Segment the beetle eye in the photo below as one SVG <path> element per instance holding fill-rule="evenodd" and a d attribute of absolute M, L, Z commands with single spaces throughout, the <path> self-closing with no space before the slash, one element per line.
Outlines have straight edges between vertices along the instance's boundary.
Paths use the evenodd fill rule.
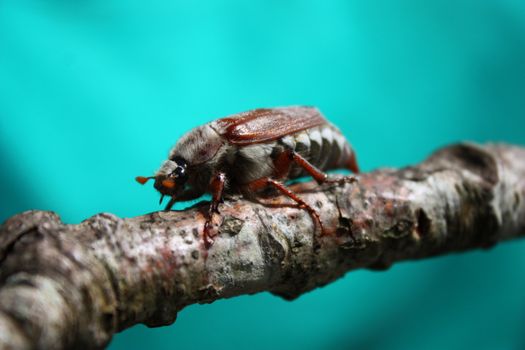
<path fill-rule="evenodd" d="M 185 174 L 185 170 L 184 168 L 179 166 L 179 167 L 176 168 L 173 172 L 174 176 L 177 177 L 183 177 Z"/>
<path fill-rule="evenodd" d="M 183 183 L 187 180 L 187 176 L 185 168 L 181 167 L 177 167 L 170 175 L 171 177 L 175 179 L 175 181 L 179 184 Z"/>
<path fill-rule="evenodd" d="M 175 178 L 176 182 L 179 184 L 184 183 L 187 179 L 187 174 L 186 172 L 187 164 L 186 160 L 181 157 L 177 156 L 173 157 L 169 159 L 177 164 L 176 165 L 175 169 L 171 172 L 170 177 Z"/>

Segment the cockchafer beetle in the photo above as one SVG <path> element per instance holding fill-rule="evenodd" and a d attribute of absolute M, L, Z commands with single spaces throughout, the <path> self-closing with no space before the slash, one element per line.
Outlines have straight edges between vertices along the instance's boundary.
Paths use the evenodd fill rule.
<path fill-rule="evenodd" d="M 285 185 L 285 181 L 308 175 L 312 177 L 319 183 L 330 181 L 341 181 L 328 176 L 324 171 L 339 168 L 346 168 L 355 173 L 359 171 L 354 151 L 339 129 L 325 119 L 318 109 L 313 107 L 292 106 L 286 107 L 257 109 L 221 118 L 195 128 L 184 135 L 169 152 L 169 159 L 165 161 L 154 176 L 135 178 L 139 183 L 144 184 L 150 179 L 154 179 L 154 186 L 161 194 L 161 203 L 164 196 L 171 196 L 165 210 L 170 210 L 174 203 L 194 199 L 211 192 L 212 199 L 204 229 L 204 241 L 207 248 L 213 243 L 211 231 L 213 213 L 219 213 L 218 207 L 224 195 L 239 193 L 246 197 L 251 198 L 265 189 L 272 188 L 291 199 L 301 208 L 307 210 L 313 219 L 323 228 L 319 215 L 313 208 Z M 355 181 L 354 177 L 345 177 Z"/>

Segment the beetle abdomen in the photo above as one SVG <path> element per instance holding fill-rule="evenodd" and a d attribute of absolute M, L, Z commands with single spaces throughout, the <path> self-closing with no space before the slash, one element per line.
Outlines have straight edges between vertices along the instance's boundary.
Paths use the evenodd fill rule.
<path fill-rule="evenodd" d="M 232 146 L 224 158 L 225 164 L 223 168 L 232 184 L 243 185 L 264 177 L 272 177 L 276 175 L 275 161 L 280 153 L 288 149 L 296 152 L 321 171 L 339 168 L 348 168 L 352 170 L 349 166 L 354 156 L 352 148 L 338 129 L 331 124 L 327 123 L 322 125 L 282 137 L 274 141 L 253 144 L 245 146 Z M 298 164 L 292 164 L 288 173 L 282 180 L 292 179 L 308 175 Z"/>
<path fill-rule="evenodd" d="M 328 123 L 317 127 L 309 129 L 282 138 L 277 142 L 298 153 L 312 164 L 323 171 L 332 169 L 343 168 L 347 168 L 353 156 L 353 151 L 346 139 L 336 127 Z M 288 178 L 292 179 L 298 177 L 308 175 L 298 165 L 294 164 L 291 169 Z"/>

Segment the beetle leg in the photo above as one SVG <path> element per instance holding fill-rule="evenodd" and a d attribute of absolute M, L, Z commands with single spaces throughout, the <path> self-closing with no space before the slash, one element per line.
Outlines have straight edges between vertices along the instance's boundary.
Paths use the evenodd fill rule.
<path fill-rule="evenodd" d="M 285 178 L 289 174 L 290 167 L 293 161 L 293 150 L 287 149 L 277 155 L 273 162 L 274 167 L 275 171 L 273 175 L 274 178 L 279 179 Z"/>
<path fill-rule="evenodd" d="M 172 206 L 175 204 L 176 200 L 174 196 L 172 196 L 166 206 L 165 209 L 167 211 L 171 210 Z M 162 198 L 165 196 L 160 197 Z"/>
<path fill-rule="evenodd" d="M 269 186 L 271 186 L 278 190 L 281 193 L 291 199 L 297 203 L 299 208 L 304 209 L 308 212 L 314 222 L 318 224 L 324 236 L 324 228 L 321 221 L 320 217 L 316 210 L 313 208 L 303 200 L 295 193 L 288 188 L 282 183 L 273 179 L 265 177 L 253 181 L 246 185 L 251 191 L 256 192 L 261 190 Z"/>
<path fill-rule="evenodd" d="M 332 178 L 312 164 L 302 156 L 296 152 L 291 151 L 292 153 L 291 157 L 293 161 L 301 167 L 316 180 L 319 184 L 326 183 L 354 182 L 358 180 L 353 176 L 345 176 L 342 178 Z"/>
<path fill-rule="evenodd" d="M 209 207 L 208 216 L 205 223 L 204 230 L 204 240 L 206 248 L 208 248 L 214 243 L 212 236 L 214 236 L 216 232 L 212 232 L 212 224 L 213 214 L 215 213 L 219 214 L 218 206 L 221 202 L 226 180 L 226 176 L 223 172 L 218 172 L 212 179 L 210 183 L 210 191 L 212 194 L 212 200 Z"/>

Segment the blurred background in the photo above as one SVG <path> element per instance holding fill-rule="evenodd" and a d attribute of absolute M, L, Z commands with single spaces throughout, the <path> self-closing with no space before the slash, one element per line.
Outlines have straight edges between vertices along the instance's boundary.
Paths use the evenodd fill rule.
<path fill-rule="evenodd" d="M 0 4 L 0 220 L 27 209 L 56 210 L 66 222 L 75 223 L 104 210 L 126 218 L 157 210 L 158 194 L 149 186 L 141 187 L 133 181 L 134 176 L 151 174 L 165 157 L 172 144 L 190 128 L 216 118 L 253 108 L 297 104 L 316 105 L 346 134 L 358 152 L 361 168 L 366 171 L 385 166 L 402 166 L 421 161 L 434 149 L 459 140 L 508 142 L 525 145 L 525 1 L 519 0 L 278 1 L 78 0 L 2 0 Z M 525 349 L 525 241 L 512 241 L 488 250 L 398 264 L 386 272 L 358 271 L 289 303 L 267 293 L 187 307 L 173 326 L 151 329 L 138 325 L 114 337 L 109 349 L 243 349 Z"/>

